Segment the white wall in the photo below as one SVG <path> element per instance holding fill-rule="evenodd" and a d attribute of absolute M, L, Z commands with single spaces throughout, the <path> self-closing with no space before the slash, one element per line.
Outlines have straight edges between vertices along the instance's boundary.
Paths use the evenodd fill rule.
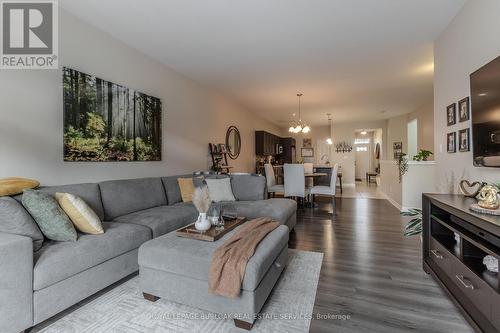
<path fill-rule="evenodd" d="M 402 183 L 399 182 L 399 169 L 395 160 L 383 160 L 379 163 L 381 164 L 380 177 L 380 190 L 386 197 L 391 203 L 399 209 L 401 209 L 402 205 Z"/>
<path fill-rule="evenodd" d="M 0 177 L 19 176 L 39 179 L 45 185 L 95 181 L 113 179 L 180 174 L 209 168 L 208 142 L 223 143 L 226 130 L 232 124 L 239 128 L 242 138 L 242 150 L 239 159 L 230 162 L 235 171 L 253 171 L 255 167 L 254 130 L 260 129 L 279 134 L 281 129 L 261 119 L 219 94 L 200 85 L 106 34 L 84 23 L 60 8 L 59 66 L 67 66 L 160 98 L 163 104 L 163 145 L 161 162 L 63 162 L 63 139 L 62 76 L 61 70 L 13 70 L 0 72 L 0 152 L 2 159 L 0 166 Z"/>
<path fill-rule="evenodd" d="M 387 120 L 387 132 L 386 149 L 387 153 L 386 157 L 388 160 L 392 160 L 394 155 L 393 144 L 395 142 L 402 142 L 403 145 L 402 148 L 403 153 L 407 153 L 407 130 L 408 114 L 394 117 Z"/>
<path fill-rule="evenodd" d="M 434 132 L 436 157 L 436 172 L 437 190 L 441 192 L 457 192 L 458 181 L 462 178 L 493 182 L 498 182 L 500 178 L 500 168 L 481 168 L 473 167 L 473 161 L 472 152 L 459 152 L 450 154 L 446 152 L 446 133 L 466 128 L 471 126 L 470 121 L 456 124 L 450 127 L 446 127 L 446 106 L 463 98 L 470 95 L 469 75 L 476 70 L 500 55 L 500 0 L 469 0 L 442 34 L 435 42 L 434 53 L 435 70 L 434 87 L 434 119 L 435 127 Z"/>
<path fill-rule="evenodd" d="M 418 150 L 422 149 L 427 150 L 434 152 L 434 113 L 433 102 L 431 101 L 425 104 L 424 105 L 408 115 L 408 121 L 416 119 L 418 123 L 418 140 L 417 142 Z M 431 160 L 435 158 L 431 155 L 429 159 Z"/>
<path fill-rule="evenodd" d="M 408 142 L 407 145 L 408 151 L 407 153 L 409 158 L 411 159 L 417 154 L 418 148 L 418 119 L 413 119 L 408 122 L 407 127 L 407 138 Z"/>
<path fill-rule="evenodd" d="M 402 195 L 401 200 L 402 210 L 407 210 L 410 208 L 422 208 L 422 193 L 426 193 L 433 192 L 434 186 L 435 161 L 422 161 L 418 162 L 414 161 L 409 161 L 407 174 L 403 175 L 401 186 Z"/>
<path fill-rule="evenodd" d="M 417 151 L 421 149 L 429 150 L 434 152 L 434 120 L 433 116 L 434 112 L 433 106 L 433 102 L 430 101 L 419 108 L 410 113 L 387 119 L 387 141 L 385 146 L 387 154 L 384 156 L 389 160 L 393 159 L 393 142 L 403 142 L 403 153 L 408 153 L 408 122 L 416 119 L 418 124 L 417 135 Z M 432 160 L 433 156 L 428 159 Z"/>
<path fill-rule="evenodd" d="M 434 178 L 435 174 L 435 161 L 429 161 L 422 162 L 408 161 L 408 170 L 399 183 L 399 169 L 396 161 L 392 160 L 385 160 L 381 162 L 380 186 L 380 190 L 393 205 L 400 210 L 406 210 L 410 208 L 421 208 L 421 203 L 422 193 L 426 193 L 433 192 L 435 182 Z"/>

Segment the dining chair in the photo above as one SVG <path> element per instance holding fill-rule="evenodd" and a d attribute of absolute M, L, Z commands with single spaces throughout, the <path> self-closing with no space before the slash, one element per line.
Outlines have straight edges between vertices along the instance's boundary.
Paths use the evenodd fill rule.
<path fill-rule="evenodd" d="M 330 184 L 330 186 L 315 186 L 311 188 L 310 192 L 312 196 L 312 201 L 314 205 L 315 195 L 320 195 L 331 196 L 332 198 L 333 211 L 333 215 L 336 215 L 336 186 L 338 169 L 339 167 L 337 163 L 336 163 L 332 169 Z M 286 189 L 285 187 L 285 191 L 286 193 Z"/>
<path fill-rule="evenodd" d="M 266 181 L 268 196 L 272 194 L 274 198 L 276 193 L 280 194 L 284 194 L 284 186 L 282 185 L 277 185 L 276 183 L 276 179 L 273 166 L 270 164 L 264 164 L 265 170 Z"/>
<path fill-rule="evenodd" d="M 286 164 L 283 166 L 284 170 L 284 193 L 285 197 L 300 197 L 303 202 L 309 194 L 309 189 L 305 187 L 305 181 L 304 164 Z"/>
<path fill-rule="evenodd" d="M 304 163 L 304 173 L 307 174 L 313 174 L 314 172 L 314 170 L 313 163 Z M 312 188 L 314 184 L 314 178 L 312 177 L 307 177 L 306 180 L 306 187 Z"/>

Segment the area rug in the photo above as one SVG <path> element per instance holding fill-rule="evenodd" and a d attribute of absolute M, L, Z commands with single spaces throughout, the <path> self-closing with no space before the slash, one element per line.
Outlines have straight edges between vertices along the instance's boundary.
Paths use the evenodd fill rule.
<path fill-rule="evenodd" d="M 138 277 L 136 276 L 106 292 L 99 294 L 93 299 L 84 303 L 71 308 L 59 315 L 33 328 L 30 332 L 49 333 L 59 333 L 140 332 L 246 332 L 235 327 L 232 319 L 220 318 L 209 312 L 161 299 L 154 303 L 143 299 L 142 294 L 138 287 Z M 309 252 L 290 249 L 288 264 L 264 307 L 261 314 L 262 318 L 257 320 L 251 332 L 308 332 L 310 324 L 323 257 L 322 253 Z"/>

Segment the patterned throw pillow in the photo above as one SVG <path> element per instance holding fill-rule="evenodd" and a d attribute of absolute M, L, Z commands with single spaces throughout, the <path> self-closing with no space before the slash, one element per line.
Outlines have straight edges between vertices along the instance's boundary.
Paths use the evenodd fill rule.
<path fill-rule="evenodd" d="M 66 213 L 73 223 L 77 230 L 84 233 L 91 234 L 100 234 L 104 233 L 102 226 L 101 221 L 97 215 L 87 204 L 84 200 L 79 197 L 69 193 L 55 193 L 55 197 L 63 211 Z"/>
<path fill-rule="evenodd" d="M 59 205 L 54 197 L 49 194 L 34 190 L 24 190 L 22 198 L 23 206 L 26 208 L 40 228 L 42 232 L 48 239 L 58 241 L 77 241 L 77 233 L 72 223 L 69 218 Z"/>

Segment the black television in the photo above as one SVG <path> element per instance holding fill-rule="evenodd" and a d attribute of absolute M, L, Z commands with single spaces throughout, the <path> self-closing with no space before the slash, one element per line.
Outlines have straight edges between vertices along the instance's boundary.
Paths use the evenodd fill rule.
<path fill-rule="evenodd" d="M 500 56 L 495 59 L 470 75 L 472 128 L 472 144 L 474 161 L 474 165 L 480 167 L 500 167 Z"/>

